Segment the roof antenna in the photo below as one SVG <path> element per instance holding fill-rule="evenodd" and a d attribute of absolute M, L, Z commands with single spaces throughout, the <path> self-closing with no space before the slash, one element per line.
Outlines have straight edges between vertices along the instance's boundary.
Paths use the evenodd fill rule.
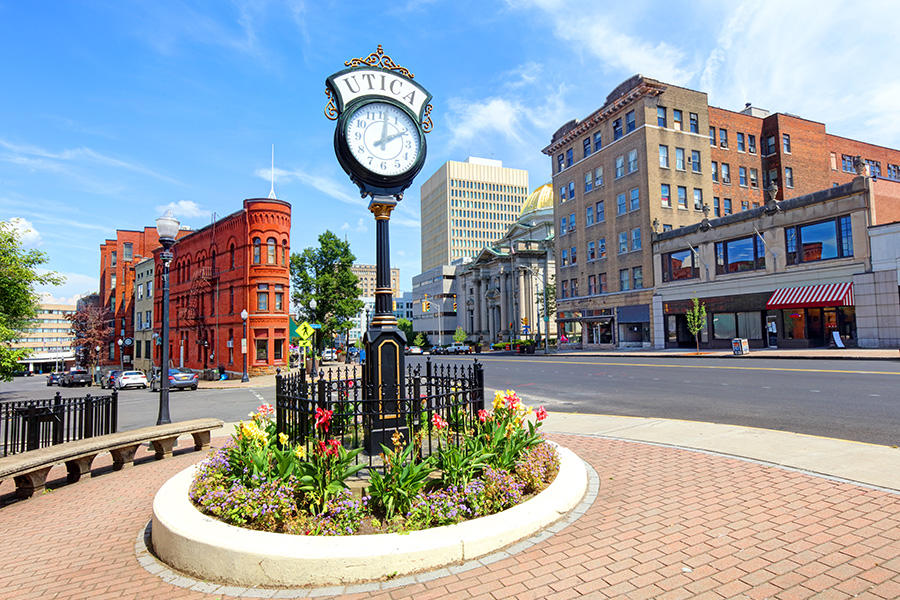
<path fill-rule="evenodd" d="M 268 198 L 271 199 L 276 199 L 276 195 L 274 189 L 274 144 L 272 144 L 272 156 L 271 179 L 271 187 L 270 192 Z"/>

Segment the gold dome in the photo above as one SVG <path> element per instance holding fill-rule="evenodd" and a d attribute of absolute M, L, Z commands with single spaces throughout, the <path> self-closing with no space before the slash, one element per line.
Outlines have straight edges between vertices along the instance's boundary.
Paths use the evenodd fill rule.
<path fill-rule="evenodd" d="M 519 217 L 521 217 L 531 212 L 547 208 L 553 209 L 553 189 L 552 185 L 548 183 L 536 188 L 528 197 L 524 203 Z"/>

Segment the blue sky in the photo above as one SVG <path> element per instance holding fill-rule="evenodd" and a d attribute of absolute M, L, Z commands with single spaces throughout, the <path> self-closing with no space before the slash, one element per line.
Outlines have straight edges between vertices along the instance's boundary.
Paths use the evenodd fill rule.
<path fill-rule="evenodd" d="M 707 92 L 711 105 L 737 110 L 747 102 L 774 112 L 788 112 L 825 123 L 830 133 L 900 148 L 897 100 L 900 96 L 900 3 L 891 1 L 850 4 L 834 1 L 671 2 L 644 0 L 618 2 L 567 0 L 358 2 L 146 0 L 0 1 L 0 220 L 17 220 L 27 244 L 49 254 L 49 268 L 66 276 L 67 284 L 45 291 L 66 302 L 97 289 L 100 244 L 118 229 L 139 229 L 171 207 L 182 223 L 197 228 L 239 209 L 244 198 L 268 196 L 271 145 L 275 143 L 276 195 L 293 204 L 292 247 L 295 252 L 316 244 L 316 237 L 327 228 L 349 240 L 359 262 L 375 263 L 374 219 L 333 156 L 334 123 L 325 118 L 324 80 L 348 59 L 366 56 L 379 45 L 434 95 L 434 131 L 429 135 L 427 164 L 391 219 L 392 266 L 399 267 L 405 290 L 420 266 L 419 187 L 445 160 L 464 160 L 468 155 L 499 159 L 507 166 L 528 169 L 531 189 L 550 179 L 550 162 L 540 151 L 558 126 L 596 110 L 614 87 L 635 73 Z"/>

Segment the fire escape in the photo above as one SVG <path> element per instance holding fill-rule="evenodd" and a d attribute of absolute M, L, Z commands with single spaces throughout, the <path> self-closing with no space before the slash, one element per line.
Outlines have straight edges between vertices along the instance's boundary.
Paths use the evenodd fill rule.
<path fill-rule="evenodd" d="M 207 334 L 207 314 L 209 307 L 202 302 L 202 297 L 213 289 L 214 283 L 219 274 L 210 266 L 203 266 L 194 271 L 187 300 L 187 305 L 179 310 L 179 319 L 187 328 L 192 329 L 196 332 L 197 343 L 205 348 L 202 352 L 204 367 L 207 363 L 209 348 L 209 342 Z M 215 302 L 214 295 L 209 301 Z"/>

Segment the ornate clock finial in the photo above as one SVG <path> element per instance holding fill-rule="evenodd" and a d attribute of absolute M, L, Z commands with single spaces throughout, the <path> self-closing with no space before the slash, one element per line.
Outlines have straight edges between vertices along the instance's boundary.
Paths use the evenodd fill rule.
<path fill-rule="evenodd" d="M 415 76 L 407 69 L 398 65 L 387 55 L 384 52 L 381 44 L 379 44 L 376 51 L 372 53 L 365 58 L 355 58 L 344 62 L 345 66 L 350 67 L 356 67 L 366 65 L 387 69 L 392 71 L 396 71 L 412 80 Z"/>

